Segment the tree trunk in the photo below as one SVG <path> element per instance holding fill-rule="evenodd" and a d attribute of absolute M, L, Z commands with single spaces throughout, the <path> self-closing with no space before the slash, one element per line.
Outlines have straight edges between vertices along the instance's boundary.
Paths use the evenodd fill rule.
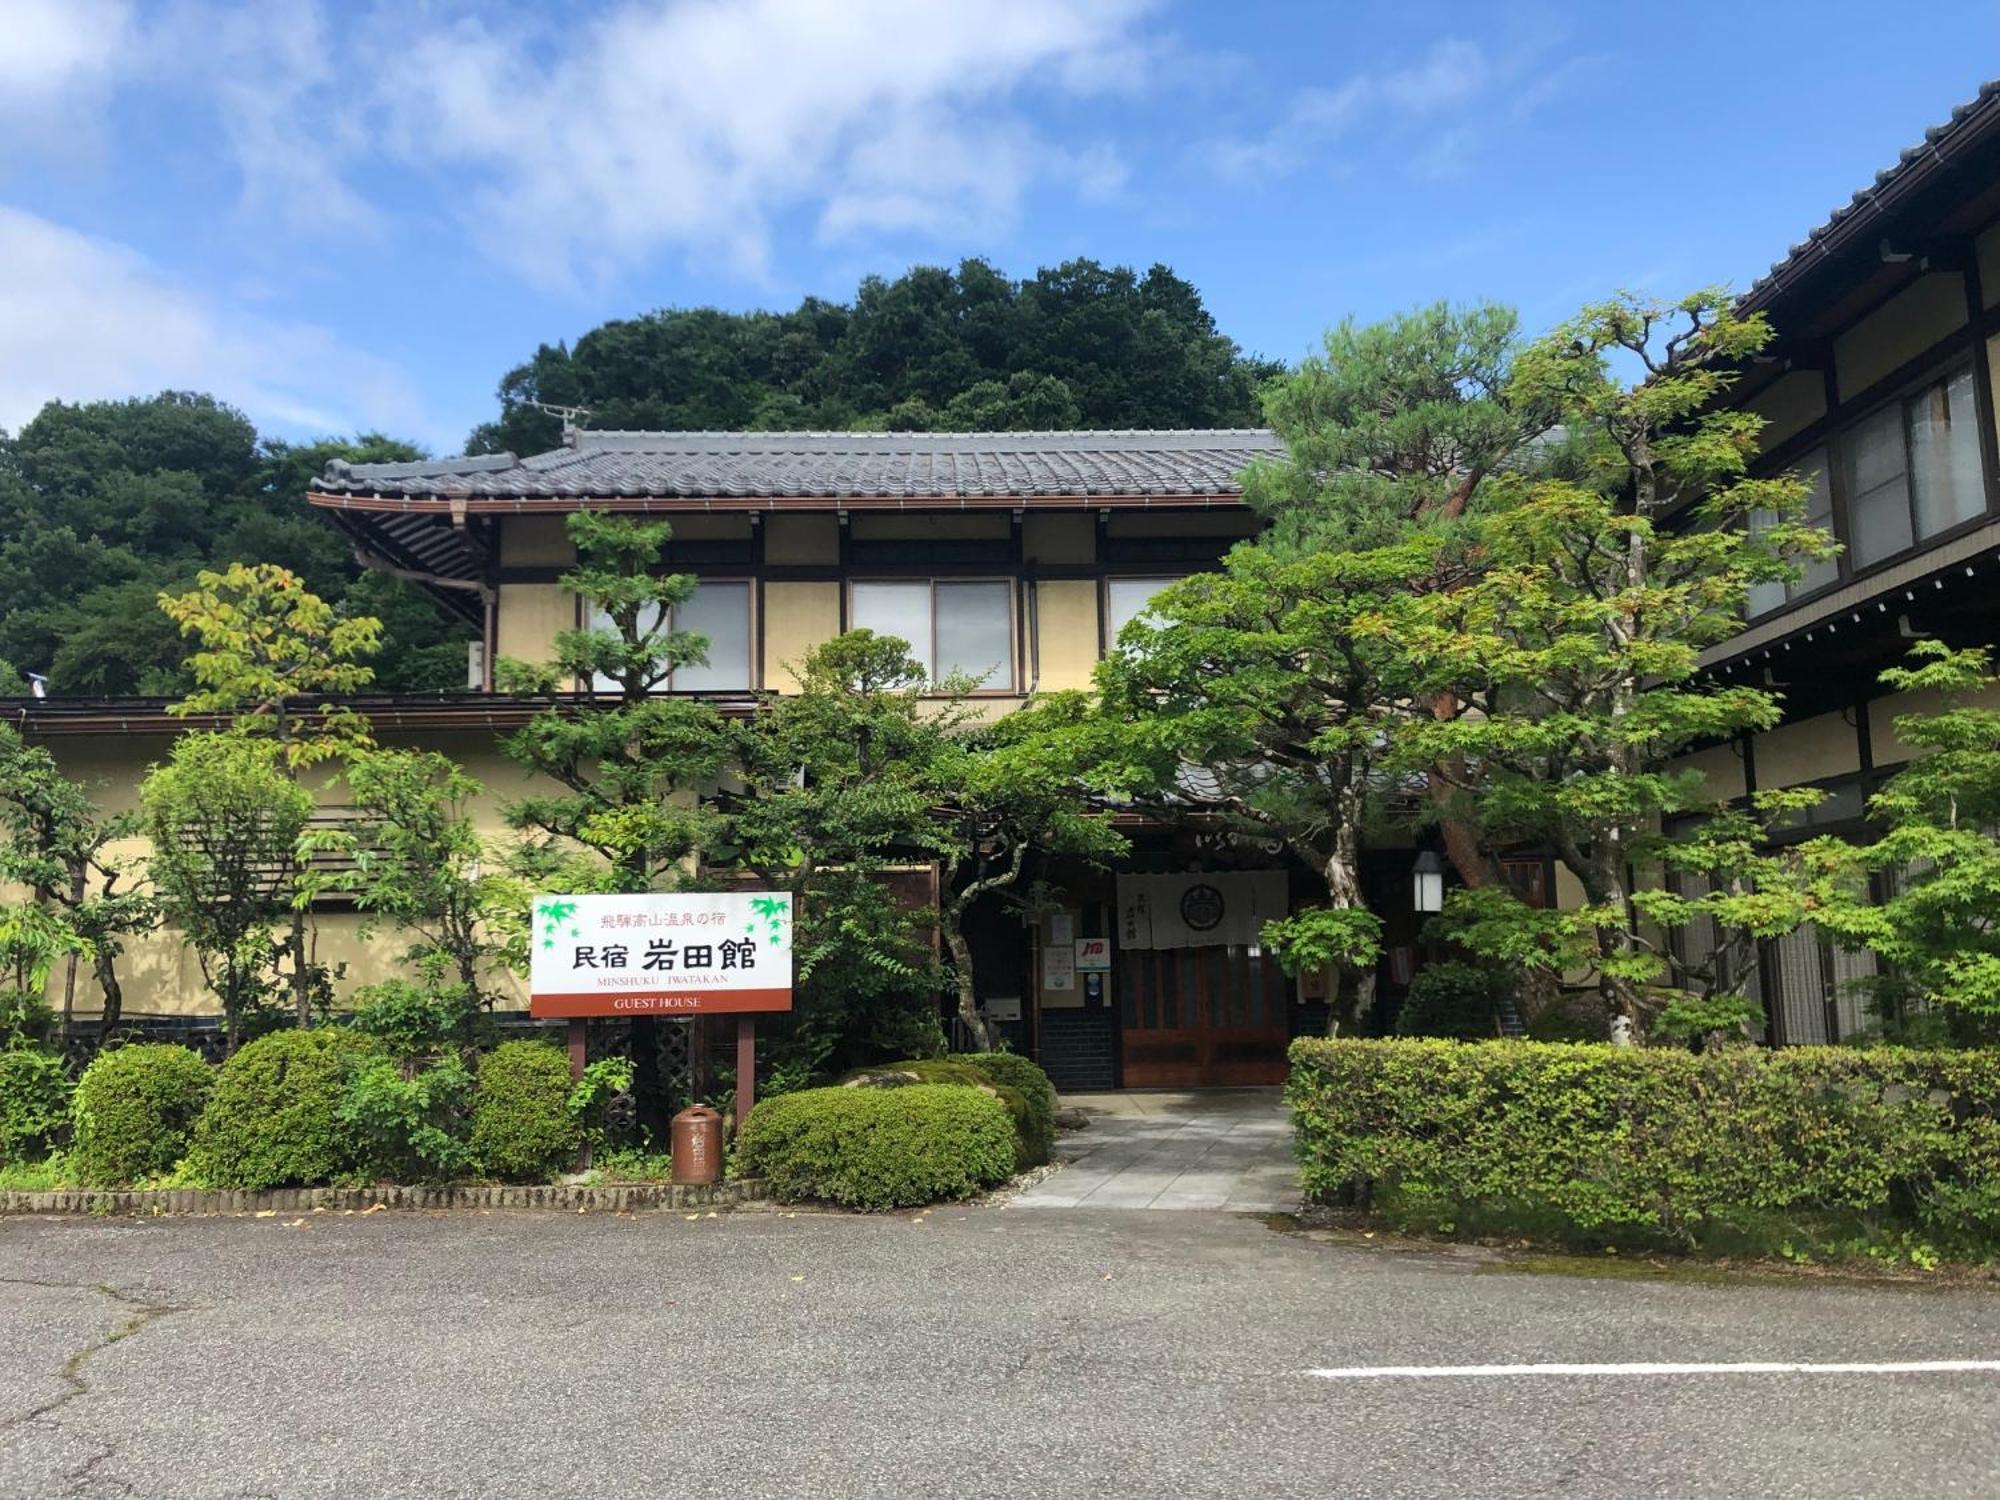
<path fill-rule="evenodd" d="M 291 929 L 288 942 L 292 966 L 292 981 L 297 1025 L 302 1029 L 309 1028 L 312 1022 L 304 912 L 294 910 L 291 919 Z"/>
<path fill-rule="evenodd" d="M 1460 783 L 1465 779 L 1462 758 L 1428 773 L 1426 783 L 1427 798 L 1438 811 L 1440 828 L 1446 852 L 1462 882 L 1469 888 L 1481 888 L 1500 883 L 1502 877 L 1498 864 L 1484 848 L 1475 825 L 1469 820 L 1456 815 L 1450 808 L 1454 780 Z M 1453 718 L 1461 704 L 1457 695 L 1447 692 L 1438 694 L 1431 702 L 1431 716 L 1441 722 Z"/>
<path fill-rule="evenodd" d="M 102 993 L 102 1015 L 99 1037 L 101 1045 L 119 1024 L 122 1018 L 122 986 L 117 974 L 115 959 L 101 944 L 94 961 L 94 972 Z"/>
<path fill-rule="evenodd" d="M 1341 796 L 1337 825 L 1333 832 L 1332 848 L 1323 870 L 1331 907 L 1336 910 L 1367 910 L 1359 870 L 1359 826 L 1362 809 L 1359 790 L 1352 786 Z M 1349 1003 L 1357 1029 L 1362 1018 L 1371 1010 L 1375 1002 L 1378 963 L 1364 967 L 1341 964 L 1338 992 L 1332 997 L 1336 1013 L 1343 998 Z M 1349 782 L 1360 779 L 1350 774 Z"/>
<path fill-rule="evenodd" d="M 942 909 L 940 913 L 945 940 L 953 962 L 957 994 L 957 1016 L 971 1037 L 976 1051 L 989 1053 L 997 1049 L 993 1025 L 978 1011 L 970 946 L 962 931 L 959 911 Z"/>

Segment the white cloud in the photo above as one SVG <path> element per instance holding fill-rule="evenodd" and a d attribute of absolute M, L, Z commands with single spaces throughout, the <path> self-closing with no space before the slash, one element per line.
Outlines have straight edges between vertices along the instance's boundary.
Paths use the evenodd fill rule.
<path fill-rule="evenodd" d="M 339 67 L 337 38 L 317 0 L 258 0 L 246 7 L 225 7 L 206 0 L 185 0 L 164 12 L 144 40 L 150 67 L 213 110 L 241 179 L 241 208 L 249 216 L 272 216 L 289 227 L 375 232 L 382 226 L 378 214 L 344 179 L 345 169 L 367 144 L 358 87 Z"/>
<path fill-rule="evenodd" d="M 129 0 L 7 0 L 0 21 L 0 172 L 31 150 L 68 154 L 95 145 L 97 106 L 134 58 L 136 43 Z"/>
<path fill-rule="evenodd" d="M 205 390 L 244 409 L 262 429 L 300 435 L 342 433 L 369 426 L 439 438 L 422 419 L 411 386 L 387 361 L 347 348 L 322 328 L 247 315 L 176 285 L 128 247 L 86 235 L 20 210 L 0 206 L 0 427 L 15 431 L 47 401 L 116 398 L 168 388 Z"/>
<path fill-rule="evenodd" d="M 1478 101 L 1496 72 L 1477 43 L 1449 37 L 1436 43 L 1417 65 L 1377 75 L 1360 75 L 1332 88 L 1309 88 L 1293 94 L 1279 120 L 1260 135 L 1222 138 L 1208 143 L 1203 153 L 1212 170 L 1228 180 L 1245 181 L 1286 175 L 1302 169 L 1331 143 L 1365 124 L 1392 127 L 1424 126 L 1434 130 L 1440 117 L 1450 118 Z M 1428 174 L 1449 170 L 1467 144 L 1462 128 L 1437 133 L 1437 143 L 1419 158 L 1419 169 Z"/>
<path fill-rule="evenodd" d="M 1054 98 L 1132 86 L 1134 0 L 745 0 L 625 0 L 597 21 L 564 34 L 499 30 L 475 18 L 451 24 L 384 22 L 400 32 L 372 49 L 388 59 L 373 106 L 388 122 L 387 151 L 412 165 L 467 170 L 475 180 L 467 226 L 484 248 L 544 282 L 602 278 L 671 247 L 753 278 L 766 270 L 774 220 L 787 213 L 810 213 L 828 239 L 866 232 L 989 233 L 1012 222 L 1028 192 L 1048 181 L 1100 194 L 1123 177 L 1107 148 L 1068 154 L 1045 141 L 1017 106 L 1023 96 Z"/>
<path fill-rule="evenodd" d="M 127 0 L 9 0 L 0 55 L 0 99 L 16 105 L 46 103 L 76 89 L 103 84 L 120 65 L 130 44 L 131 12 Z"/>

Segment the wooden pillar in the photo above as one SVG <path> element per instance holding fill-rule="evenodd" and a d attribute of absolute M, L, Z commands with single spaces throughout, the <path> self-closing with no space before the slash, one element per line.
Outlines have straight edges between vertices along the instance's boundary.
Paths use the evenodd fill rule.
<path fill-rule="evenodd" d="M 583 1078 L 587 1062 L 587 1019 L 580 1017 L 570 1018 L 567 1024 L 567 1047 L 572 1081 L 579 1081 Z"/>
<path fill-rule="evenodd" d="M 755 1103 L 755 1036 L 754 1017 L 748 1013 L 738 1017 L 736 1048 L 736 1072 L 735 1127 L 739 1138 Z"/>

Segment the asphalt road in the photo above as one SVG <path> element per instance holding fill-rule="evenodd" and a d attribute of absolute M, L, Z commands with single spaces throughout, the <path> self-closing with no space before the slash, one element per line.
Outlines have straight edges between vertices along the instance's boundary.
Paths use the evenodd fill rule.
<path fill-rule="evenodd" d="M 376 1214 L 152 1222 L 0 1221 L 0 1495 L 37 1497 L 456 1496 L 1037 1496 L 1990 1496 L 2000 1491 L 2000 1373 L 1644 1375 L 1322 1379 L 1311 1369 L 1565 1362 L 1906 1361 L 2000 1356 L 2000 1294 L 1821 1285 L 1714 1285 L 1503 1273 L 1461 1257 L 1328 1245 L 1237 1216 L 979 1208 L 879 1218 Z"/>

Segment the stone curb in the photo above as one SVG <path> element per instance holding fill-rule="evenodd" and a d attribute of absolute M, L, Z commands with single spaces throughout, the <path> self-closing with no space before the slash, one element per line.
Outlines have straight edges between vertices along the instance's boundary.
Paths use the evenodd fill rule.
<path fill-rule="evenodd" d="M 581 1185 L 322 1188 L 283 1189 L 260 1192 L 198 1189 L 22 1191 L 0 1192 L 0 1215 L 233 1215 L 327 1210 L 364 1211 L 372 1209 L 445 1210 L 531 1209 L 603 1212 L 721 1207 L 768 1200 L 761 1179 L 706 1186 L 682 1186 L 654 1183 Z"/>

